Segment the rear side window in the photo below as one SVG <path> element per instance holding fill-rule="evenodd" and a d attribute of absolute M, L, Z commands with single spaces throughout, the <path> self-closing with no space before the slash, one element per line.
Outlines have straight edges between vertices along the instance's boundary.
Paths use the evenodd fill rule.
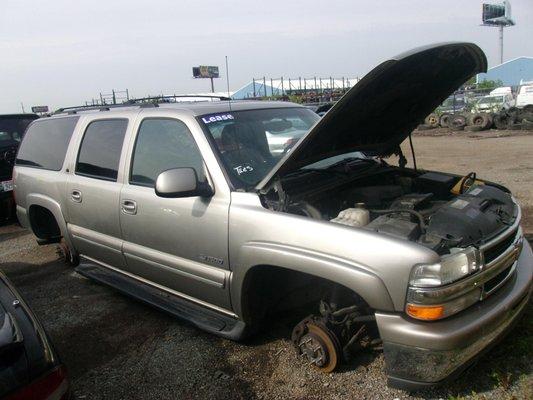
<path fill-rule="evenodd" d="M 94 178 L 115 181 L 117 180 L 119 162 L 128 120 L 124 119 L 110 119 L 91 122 L 86 129 L 80 148 L 76 168 L 76 174 L 87 176 Z"/>
<path fill-rule="evenodd" d="M 39 120 L 30 125 L 20 146 L 16 161 L 17 165 L 29 166 L 34 167 L 57 171 L 61 169 L 65 158 L 67 149 L 73 132 L 79 117 L 66 117 L 68 118 L 48 119 Z"/>
<path fill-rule="evenodd" d="M 167 169 L 189 167 L 195 169 L 200 180 L 205 180 L 205 175 L 202 156 L 187 126 L 182 121 L 171 119 L 155 119 L 146 119 L 142 122 L 137 135 L 132 164 L 130 179 L 131 184 L 153 187 L 157 176 Z"/>

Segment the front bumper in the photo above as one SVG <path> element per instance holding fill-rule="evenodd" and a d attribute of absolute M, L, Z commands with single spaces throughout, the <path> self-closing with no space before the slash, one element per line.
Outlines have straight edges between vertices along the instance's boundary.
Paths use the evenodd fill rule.
<path fill-rule="evenodd" d="M 403 314 L 376 313 L 376 319 L 384 347 L 384 354 L 389 385 L 408 390 L 415 390 L 428 386 L 437 385 L 457 375 L 472 363 L 476 358 L 508 332 L 525 308 L 530 298 L 533 269 L 533 255 L 530 245 L 525 241 L 518 259 L 514 276 L 507 281 L 505 285 L 489 297 L 455 316 L 437 322 L 425 322 L 412 319 Z"/>

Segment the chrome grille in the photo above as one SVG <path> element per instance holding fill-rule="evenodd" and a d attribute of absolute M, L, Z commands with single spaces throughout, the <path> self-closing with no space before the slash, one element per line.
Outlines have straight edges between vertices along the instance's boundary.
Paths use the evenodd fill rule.
<path fill-rule="evenodd" d="M 482 288 L 482 294 L 481 299 L 485 298 L 503 286 L 506 281 L 514 274 L 517 260 L 522 247 L 522 233 L 520 228 L 517 226 L 510 229 L 499 238 L 498 238 L 491 244 L 489 243 L 486 247 L 482 249 L 484 262 L 483 270 L 490 275 L 494 275 L 484 282 Z"/>
<path fill-rule="evenodd" d="M 517 235 L 518 229 L 514 229 L 509 235 L 509 236 L 492 246 L 488 248 L 483 250 L 484 256 L 484 260 L 486 264 L 488 264 L 495 260 L 499 256 L 505 252 L 509 247 L 513 245 Z"/>

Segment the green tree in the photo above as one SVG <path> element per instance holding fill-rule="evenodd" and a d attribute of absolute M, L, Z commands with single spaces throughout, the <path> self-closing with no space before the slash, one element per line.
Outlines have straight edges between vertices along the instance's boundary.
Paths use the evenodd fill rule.
<path fill-rule="evenodd" d="M 477 88 L 480 89 L 493 89 L 498 87 L 503 86 L 503 82 L 500 80 L 486 80 L 486 79 L 481 82 L 477 84 Z"/>

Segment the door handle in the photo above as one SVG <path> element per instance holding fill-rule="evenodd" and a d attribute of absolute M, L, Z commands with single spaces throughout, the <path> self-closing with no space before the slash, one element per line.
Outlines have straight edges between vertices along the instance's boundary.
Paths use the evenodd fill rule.
<path fill-rule="evenodd" d="M 122 202 L 122 206 L 121 206 L 123 213 L 128 214 L 135 215 L 137 212 L 137 205 L 135 201 L 131 200 L 125 200 Z"/>
<path fill-rule="evenodd" d="M 71 199 L 75 202 L 76 202 L 80 203 L 82 200 L 82 193 L 78 190 L 73 190 L 71 193 Z"/>

